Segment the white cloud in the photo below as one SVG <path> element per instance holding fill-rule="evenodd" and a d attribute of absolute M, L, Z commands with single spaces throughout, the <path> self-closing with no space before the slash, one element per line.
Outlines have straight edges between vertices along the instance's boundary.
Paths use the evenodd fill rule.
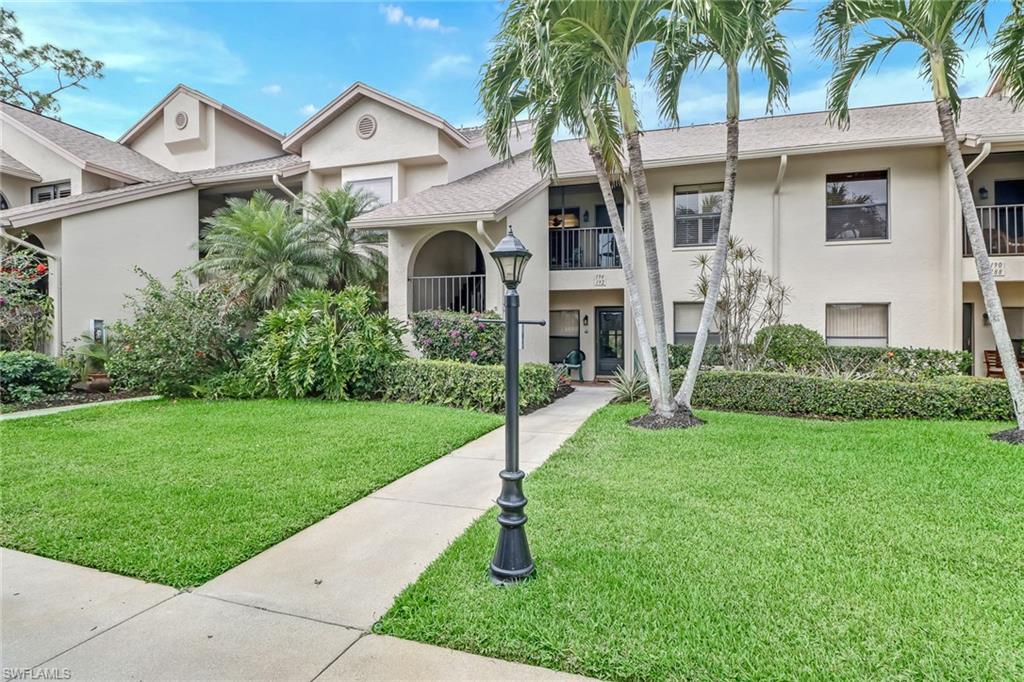
<path fill-rule="evenodd" d="M 261 88 L 261 92 L 265 94 L 274 96 L 279 95 L 282 91 L 282 86 L 278 84 L 274 83 L 275 84 L 269 84 Z"/>
<path fill-rule="evenodd" d="M 139 10 L 120 5 L 112 11 L 97 5 L 84 6 L 72 3 L 42 3 L 20 8 L 18 19 L 27 44 L 50 42 L 69 48 L 78 48 L 91 57 L 103 61 L 108 71 L 121 71 L 133 74 L 137 82 L 159 77 L 169 81 L 187 81 L 226 84 L 236 83 L 247 74 L 243 59 L 233 53 L 219 34 L 163 18 L 157 21 Z"/>
<path fill-rule="evenodd" d="M 379 6 L 380 12 L 385 15 L 386 22 L 391 25 L 404 25 L 415 29 L 445 32 L 455 31 L 454 28 L 442 25 L 440 19 L 436 18 L 420 16 L 414 16 L 407 14 L 401 6 L 388 4 Z"/>
<path fill-rule="evenodd" d="M 447 54 L 434 59 L 427 68 L 427 75 L 432 78 L 444 76 L 467 75 L 473 73 L 472 64 L 472 60 L 469 55 L 463 54 Z"/>
<path fill-rule="evenodd" d="M 299 113 L 307 117 L 311 116 L 318 111 L 318 107 L 312 104 L 306 104 L 299 109 Z"/>

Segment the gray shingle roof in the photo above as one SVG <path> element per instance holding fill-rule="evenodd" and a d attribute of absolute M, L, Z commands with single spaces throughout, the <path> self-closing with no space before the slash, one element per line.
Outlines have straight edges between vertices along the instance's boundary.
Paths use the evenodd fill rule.
<path fill-rule="evenodd" d="M 910 140 L 920 144 L 942 144 L 934 102 L 927 102 L 852 109 L 850 127 L 844 130 L 828 125 L 826 112 L 795 114 L 742 120 L 740 124 L 740 155 L 747 158 L 776 153 L 819 153 L 849 146 L 882 146 Z M 378 209 L 355 220 L 354 224 L 392 220 L 403 222 L 455 214 L 494 213 L 513 202 L 545 179 L 533 167 L 528 154 L 524 152 L 508 163 L 498 164 L 445 185 L 436 186 Z M 645 164 L 652 166 L 708 162 L 724 159 L 725 150 L 725 123 L 716 123 L 647 131 L 641 138 Z M 1009 101 L 988 97 L 965 99 L 958 128 L 960 135 L 1007 136 L 1024 139 L 1024 110 L 1014 111 Z M 585 143 L 579 139 L 555 142 L 554 153 L 558 174 L 564 176 L 593 175 L 593 169 Z"/>
<path fill-rule="evenodd" d="M 39 174 L 2 149 L 0 149 L 0 170 L 11 171 L 20 175 L 32 175 L 39 178 Z"/>
<path fill-rule="evenodd" d="M 14 120 L 37 133 L 72 156 L 82 161 L 143 181 L 154 181 L 174 177 L 173 172 L 139 153 L 127 147 L 95 134 L 56 120 L 4 102 L 0 102 L 0 110 Z"/>
<path fill-rule="evenodd" d="M 270 174 L 303 164 L 305 161 L 299 156 L 292 154 L 283 154 L 278 156 L 212 168 L 181 173 L 181 176 L 200 180 L 214 180 L 218 178 L 246 174 Z"/>

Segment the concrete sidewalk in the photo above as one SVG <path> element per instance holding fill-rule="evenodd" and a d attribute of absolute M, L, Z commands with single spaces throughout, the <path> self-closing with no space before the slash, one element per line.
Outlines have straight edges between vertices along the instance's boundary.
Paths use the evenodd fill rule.
<path fill-rule="evenodd" d="M 502 466 L 504 429 L 498 429 L 369 495 L 189 593 L 4 549 L 3 553 L 2 665 L 5 670 L 27 668 L 57 674 L 66 669 L 73 679 L 453 679 L 573 679 L 560 673 L 370 634 L 369 628 L 392 604 L 397 594 L 493 503 L 499 488 L 497 473 Z M 536 469 L 596 410 L 611 399 L 610 389 L 580 386 L 572 395 L 520 419 L 523 471 Z"/>

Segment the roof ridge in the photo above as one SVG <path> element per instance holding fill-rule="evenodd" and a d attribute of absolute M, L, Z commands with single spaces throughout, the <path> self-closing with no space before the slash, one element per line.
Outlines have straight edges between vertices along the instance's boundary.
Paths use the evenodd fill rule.
<path fill-rule="evenodd" d="M 60 119 L 54 117 L 39 113 L 18 104 L 13 103 L 7 100 L 0 100 L 4 104 L 41 118 L 46 119 L 53 122 L 94 136 L 104 141 L 123 146 L 119 143 L 95 132 L 66 122 Z"/>

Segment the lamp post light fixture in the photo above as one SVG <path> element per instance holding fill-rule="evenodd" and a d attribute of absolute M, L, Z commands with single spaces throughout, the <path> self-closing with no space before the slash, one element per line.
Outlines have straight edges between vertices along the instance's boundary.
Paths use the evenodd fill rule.
<path fill-rule="evenodd" d="M 496 501 L 501 511 L 498 517 L 499 533 L 496 549 L 490 567 L 491 581 L 497 585 L 506 585 L 526 579 L 534 572 L 534 562 L 530 553 L 524 526 L 527 519 L 524 511 L 527 501 L 522 490 L 522 481 L 526 474 L 519 469 L 519 434 L 518 430 L 519 386 L 519 337 L 521 324 L 533 324 L 544 325 L 543 321 L 522 323 L 519 319 L 519 297 L 517 289 L 522 280 L 524 269 L 532 254 L 514 234 L 510 225 L 507 233 L 490 254 L 496 263 L 506 288 L 504 301 L 505 311 L 505 435 L 505 468 L 498 474 L 501 481 L 501 492 Z"/>

